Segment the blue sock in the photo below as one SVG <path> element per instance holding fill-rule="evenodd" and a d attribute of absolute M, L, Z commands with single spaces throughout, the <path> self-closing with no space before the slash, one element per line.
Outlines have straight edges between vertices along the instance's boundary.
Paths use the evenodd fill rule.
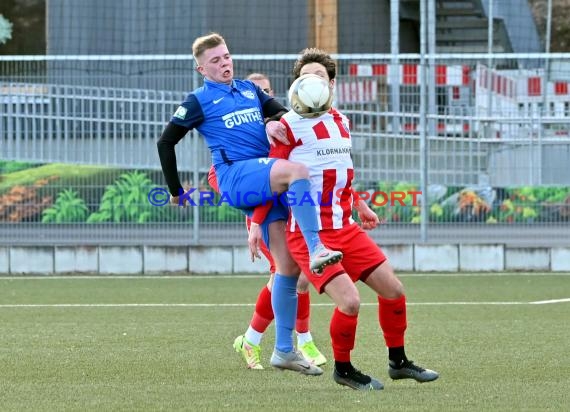
<path fill-rule="evenodd" d="M 297 282 L 297 277 L 290 277 L 275 273 L 271 296 L 271 300 L 274 313 L 276 338 L 275 339 L 275 348 L 280 351 L 287 353 L 293 351 L 293 330 L 295 327 L 297 312 L 297 292 L 296 288 Z"/>
<path fill-rule="evenodd" d="M 306 198 L 306 194 L 310 193 L 310 183 L 308 179 L 300 179 L 291 183 L 288 190 L 294 198 L 289 201 L 292 213 L 299 226 L 307 245 L 307 246 L 311 255 L 319 244 L 320 244 L 318 220 L 315 205 L 311 202 L 306 200 L 301 202 L 301 199 Z"/>

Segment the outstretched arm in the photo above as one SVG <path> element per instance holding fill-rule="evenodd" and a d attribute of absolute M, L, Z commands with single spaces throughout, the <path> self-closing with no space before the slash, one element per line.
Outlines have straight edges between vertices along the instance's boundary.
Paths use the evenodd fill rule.
<path fill-rule="evenodd" d="M 178 175 L 177 164 L 175 149 L 175 145 L 185 136 L 189 129 L 170 122 L 166 127 L 157 143 L 157 147 L 163 173 L 171 195 L 174 196 L 179 196 L 183 189 Z"/>
<path fill-rule="evenodd" d="M 178 176 L 175 148 L 175 146 L 186 134 L 190 130 L 202 123 L 204 119 L 203 112 L 199 103 L 195 96 L 191 93 L 171 117 L 170 121 L 164 130 L 157 144 L 158 151 L 163 173 L 171 195 L 171 203 L 178 204 L 178 197 L 184 192 Z"/>

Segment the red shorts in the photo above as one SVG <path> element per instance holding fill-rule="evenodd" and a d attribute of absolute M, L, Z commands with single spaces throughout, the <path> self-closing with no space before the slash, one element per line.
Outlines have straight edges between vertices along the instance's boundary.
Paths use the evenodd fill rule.
<path fill-rule="evenodd" d="M 323 273 L 319 275 L 312 273 L 309 268 L 309 255 L 305 240 L 300 232 L 287 232 L 287 240 L 289 249 L 292 256 L 318 292 L 323 294 L 325 285 L 334 277 L 343 273 L 347 273 L 353 281 L 364 280 L 380 265 L 387 260 L 381 249 L 357 223 L 340 229 L 321 230 L 319 234 L 321 240 L 326 247 L 343 253 L 342 262 L 325 267 Z"/>

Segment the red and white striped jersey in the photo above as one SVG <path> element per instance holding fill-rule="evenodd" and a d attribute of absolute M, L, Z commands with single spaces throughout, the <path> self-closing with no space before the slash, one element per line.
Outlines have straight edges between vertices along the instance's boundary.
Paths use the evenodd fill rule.
<path fill-rule="evenodd" d="M 328 112 L 316 118 L 303 118 L 291 110 L 281 118 L 281 123 L 285 124 L 290 145 L 279 144 L 271 148 L 270 157 L 277 157 L 304 164 L 309 169 L 311 186 L 310 200 L 306 196 L 297 194 L 294 202 L 310 202 L 316 206 L 319 219 L 319 229 L 339 229 L 353 223 L 352 214 L 352 204 L 353 200 L 351 187 L 354 175 L 351 153 L 351 138 L 349 130 L 349 121 L 345 116 L 332 107 Z M 298 230 L 294 217 L 290 215 L 288 230 L 292 231 Z"/>

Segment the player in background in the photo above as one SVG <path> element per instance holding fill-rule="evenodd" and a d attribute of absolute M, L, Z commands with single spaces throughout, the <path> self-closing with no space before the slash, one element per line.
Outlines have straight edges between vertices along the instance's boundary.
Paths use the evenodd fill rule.
<path fill-rule="evenodd" d="M 260 370 L 264 369 L 261 360 L 261 341 L 266 330 L 273 320 L 274 316 L 271 300 L 271 293 L 275 271 L 275 264 L 265 243 L 261 242 L 260 248 L 270 265 L 270 278 L 258 294 L 253 315 L 246 332 L 235 339 L 233 345 L 236 352 L 241 354 L 249 369 Z M 326 363 L 326 358 L 319 350 L 314 342 L 310 329 L 310 305 L 309 282 L 305 275 L 301 272 L 297 284 L 297 314 L 295 328 L 297 339 L 297 348 L 307 360 L 318 366 Z M 250 73 L 245 80 L 250 80 L 271 97 L 275 96 L 270 80 L 264 73 Z M 213 165 L 208 173 L 208 182 L 214 190 L 219 191 Z M 246 216 L 246 225 L 248 232 L 251 224 L 251 219 Z"/>
<path fill-rule="evenodd" d="M 157 144 L 162 170 L 171 195 L 171 203 L 185 206 L 189 193 L 184 193 L 178 174 L 175 146 L 190 130 L 195 129 L 204 137 L 211 154 L 220 190 L 229 198 L 234 206 L 247 214 L 252 213 L 255 202 L 261 204 L 275 193 L 302 194 L 310 190 L 307 168 L 303 165 L 280 159 L 268 159 L 269 145 L 268 136 L 272 138 L 284 138 L 284 126 L 277 121 L 286 110 L 282 105 L 249 81 L 233 79 L 233 60 L 223 37 L 215 32 L 198 38 L 193 42 L 192 49 L 198 72 L 204 77 L 204 84 L 190 93 L 172 116 Z M 270 363 L 276 368 L 293 370 L 310 375 L 322 375 L 322 369 L 310 363 L 294 347 L 292 333 L 295 324 L 297 303 L 296 285 L 300 270 L 289 254 L 283 229 L 288 211 L 284 208 L 274 207 L 259 229 L 275 260 L 277 272 L 273 282 L 272 304 L 275 316 L 275 345 Z M 301 205 L 292 211 L 300 223 L 311 254 L 311 269 L 320 272 L 324 267 L 340 260 L 343 254 L 325 248 L 319 238 L 316 210 L 312 205 Z M 258 198 L 250 197 L 247 203 L 240 199 L 240 194 L 248 191 L 256 193 Z"/>
<path fill-rule="evenodd" d="M 344 253 L 343 262 L 326 267 L 321 276 L 306 272 L 309 279 L 319 293 L 326 293 L 336 304 L 330 323 L 330 332 L 335 363 L 333 378 L 337 383 L 359 390 L 380 390 L 384 385 L 378 380 L 359 371 L 352 364 L 351 353 L 355 345 L 355 339 L 360 303 L 360 296 L 354 282 L 361 280 L 377 293 L 378 305 L 378 319 L 388 351 L 388 374 L 393 379 L 414 379 L 419 382 L 433 381 L 439 377 L 437 372 L 420 367 L 407 358 L 405 351 L 404 337 L 407 326 L 406 299 L 403 286 L 380 248 L 352 218 L 353 206 L 361 220 L 363 228 L 372 229 L 379 224 L 378 216 L 352 191 L 354 172 L 350 151 L 352 145 L 348 119 L 333 107 L 327 113 L 315 118 L 304 118 L 291 110 L 279 120 L 286 126 L 289 144 L 276 143 L 270 152 L 271 156 L 305 164 L 309 169 L 313 204 L 319 205 L 319 225 L 321 238 L 326 245 Z M 323 50 L 311 48 L 303 51 L 294 66 L 293 73 L 295 79 L 305 74 L 315 74 L 329 81 L 331 93 L 336 75 L 336 64 Z M 307 249 L 294 216 L 290 216 L 287 228 L 288 245 L 292 255 L 303 271 L 307 270 L 309 262 Z M 259 227 L 251 228 L 249 242 L 252 255 L 258 255 Z M 254 213 L 255 219 L 262 219 L 262 212 L 269 207 L 261 206 Z"/>
<path fill-rule="evenodd" d="M 250 80 L 255 84 L 263 91 L 270 96 L 274 98 L 274 91 L 271 85 L 270 80 L 268 76 L 262 73 L 250 73 L 246 78 L 246 80 Z"/>

